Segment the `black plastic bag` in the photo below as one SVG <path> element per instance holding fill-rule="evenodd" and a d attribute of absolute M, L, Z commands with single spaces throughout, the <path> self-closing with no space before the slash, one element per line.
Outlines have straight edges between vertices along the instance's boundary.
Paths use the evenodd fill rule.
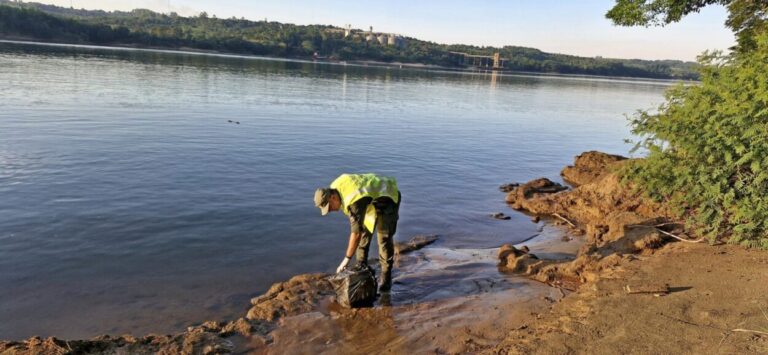
<path fill-rule="evenodd" d="M 376 297 L 378 287 L 374 270 L 367 265 L 358 265 L 352 268 L 346 269 L 333 276 L 329 279 L 334 287 L 337 297 L 337 302 L 343 306 L 350 308 L 372 307 Z"/>

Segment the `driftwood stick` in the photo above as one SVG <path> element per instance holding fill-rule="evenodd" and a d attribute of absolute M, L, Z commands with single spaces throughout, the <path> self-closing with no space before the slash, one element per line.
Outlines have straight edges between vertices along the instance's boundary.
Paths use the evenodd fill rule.
<path fill-rule="evenodd" d="M 569 224 L 571 227 L 576 228 L 576 225 L 564 217 L 557 213 L 553 213 L 553 216 L 557 217 L 562 220 Z"/>
<path fill-rule="evenodd" d="M 665 284 L 662 285 L 658 284 L 647 284 L 643 285 L 626 285 L 624 288 L 625 291 L 630 294 L 644 294 L 642 293 L 651 294 L 667 294 L 670 292 L 669 285 Z"/>
<path fill-rule="evenodd" d="M 671 237 L 684 242 L 693 243 L 699 243 L 704 241 L 706 239 L 703 237 L 695 240 L 685 239 L 670 233 L 662 230 L 658 228 L 654 228 L 658 231 L 663 234 Z"/>
<path fill-rule="evenodd" d="M 725 340 L 729 337 L 731 333 L 729 332 L 724 332 L 724 334 L 719 343 L 718 344 L 718 348 L 722 345 Z"/>
<path fill-rule="evenodd" d="M 768 332 L 766 332 L 754 330 L 738 328 L 736 329 L 732 329 L 731 332 L 747 332 L 759 334 L 764 335 L 768 335 Z"/>
<path fill-rule="evenodd" d="M 699 243 L 705 241 L 705 238 L 703 237 L 694 240 L 682 238 L 671 233 L 665 231 L 658 228 L 660 226 L 671 224 L 680 224 L 678 223 L 663 223 L 665 224 L 653 225 L 646 225 L 642 224 L 626 225 L 631 228 L 637 227 L 654 228 L 659 232 L 665 235 L 676 239 L 684 242 L 693 243 Z"/>
<path fill-rule="evenodd" d="M 572 289 L 564 286 L 564 285 L 561 284 L 559 285 L 554 282 L 541 281 L 531 278 L 530 277 L 531 280 L 540 282 L 545 284 L 551 287 L 562 289 L 572 292 L 576 292 L 576 289 Z"/>
<path fill-rule="evenodd" d="M 660 227 L 668 225 L 684 225 L 684 223 L 680 222 L 673 222 L 675 221 L 671 222 L 662 223 L 654 225 L 654 227 Z"/>
<path fill-rule="evenodd" d="M 666 223 L 662 223 L 653 225 L 647 224 L 630 224 L 626 225 L 626 227 L 633 228 L 637 227 L 656 228 L 665 226 L 670 225 L 684 225 L 684 223 L 678 222 L 668 222 Z"/>
<path fill-rule="evenodd" d="M 726 329 L 709 325 L 704 325 L 695 323 L 681 319 L 674 317 L 668 316 L 664 314 L 660 314 L 661 316 L 681 323 L 695 326 L 699 327 L 703 327 L 715 329 L 723 331 L 729 331 Z"/>
<path fill-rule="evenodd" d="M 703 325 L 691 322 L 661 314 L 663 317 L 683 323 L 695 326 L 702 327 L 706 327 L 723 331 L 730 332 L 740 332 L 753 333 L 763 335 L 768 335 L 768 332 L 748 329 L 739 328 L 730 330 L 714 326 L 708 325 Z M 720 342 L 722 344 L 726 337 L 723 337 Z M 726 335 L 728 334 L 730 333 L 726 333 Z"/>

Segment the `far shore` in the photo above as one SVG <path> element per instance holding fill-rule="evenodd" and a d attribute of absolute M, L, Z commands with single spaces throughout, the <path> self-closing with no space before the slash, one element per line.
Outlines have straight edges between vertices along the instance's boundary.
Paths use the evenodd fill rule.
<path fill-rule="evenodd" d="M 424 70 L 465 74 L 480 74 L 485 75 L 492 74 L 504 76 L 558 78 L 596 80 L 643 82 L 661 85 L 670 85 L 681 82 L 688 83 L 696 83 L 697 81 L 674 79 L 661 79 L 642 77 L 630 77 L 577 74 L 569 74 L 546 72 L 538 72 L 451 67 L 418 63 L 387 62 L 368 60 L 350 60 L 346 61 L 328 60 L 316 60 L 304 57 L 281 57 L 241 54 L 185 47 L 172 48 L 147 46 L 125 43 L 116 43 L 108 45 L 103 45 L 88 43 L 74 43 L 51 41 L 42 41 L 38 39 L 28 37 L 0 35 L 0 43 L 62 47 L 68 47 L 103 50 L 126 50 L 176 54 L 213 56 L 217 57 L 306 63 L 315 63 L 331 65 Z"/>

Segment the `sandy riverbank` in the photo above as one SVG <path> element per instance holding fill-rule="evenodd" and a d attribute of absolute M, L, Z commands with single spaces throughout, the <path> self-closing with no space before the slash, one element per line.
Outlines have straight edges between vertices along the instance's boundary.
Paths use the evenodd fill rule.
<path fill-rule="evenodd" d="M 563 177 L 578 187 L 568 192 L 552 193 L 554 184 L 544 180 L 534 180 L 510 192 L 506 198 L 512 207 L 532 213 L 555 216 L 586 237 L 585 242 L 574 261 L 562 262 L 535 259 L 535 249 L 527 253 L 508 246 L 501 249 L 500 258 L 508 270 L 556 285 L 577 288 L 574 292 L 532 322 L 510 332 L 503 342 L 482 351 L 486 353 L 545 354 L 598 353 L 656 354 L 665 353 L 718 353 L 729 354 L 768 353 L 768 252 L 733 246 L 695 243 L 681 225 L 674 223 L 665 206 L 647 200 L 620 182 L 612 170 L 625 162 L 623 158 L 589 151 L 576 158 L 576 164 L 563 170 Z"/>
<path fill-rule="evenodd" d="M 540 234 L 524 244 L 493 249 L 448 249 L 437 243 L 422 248 L 423 242 L 398 255 L 392 296 L 380 300 L 376 308 L 352 310 L 339 308 L 324 274 L 300 275 L 272 287 L 267 293 L 252 300 L 252 307 L 244 317 L 227 323 L 207 322 L 175 335 L 102 337 L 87 341 L 63 341 L 53 338 L 0 343 L 0 353 L 157 353 L 468 353 L 768 353 L 768 253 L 731 246 L 684 243 L 666 236 L 664 232 L 684 235 L 675 225 L 661 224 L 669 220 L 665 207 L 646 200 L 620 184 L 610 169 L 623 163 L 623 158 L 593 152 L 582 155 L 562 175 L 576 187 L 566 191 L 550 181 L 539 179 L 512 189 L 506 197 L 511 207 L 542 218 Z M 628 294 L 626 287 L 647 292 Z"/>

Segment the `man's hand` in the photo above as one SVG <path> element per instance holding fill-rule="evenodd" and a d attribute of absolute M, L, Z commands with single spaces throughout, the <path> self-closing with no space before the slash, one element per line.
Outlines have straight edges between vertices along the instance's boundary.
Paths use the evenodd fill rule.
<path fill-rule="evenodd" d="M 339 273 L 344 270 L 344 269 L 348 264 L 351 259 L 350 257 L 346 257 L 345 255 L 345 257 L 338 267 L 336 271 L 336 273 Z"/>

